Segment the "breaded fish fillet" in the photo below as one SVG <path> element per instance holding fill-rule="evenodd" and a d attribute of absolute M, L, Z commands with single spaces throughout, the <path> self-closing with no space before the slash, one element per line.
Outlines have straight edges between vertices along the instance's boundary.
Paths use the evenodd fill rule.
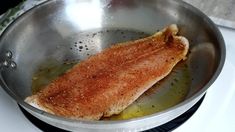
<path fill-rule="evenodd" d="M 133 41 L 126 42 L 115 45 L 81 62 L 53 81 L 39 92 L 36 94 L 26 98 L 25 101 L 38 108 L 53 114 L 74 119 L 98 120 L 102 117 L 108 117 L 114 114 L 117 114 L 124 110 L 127 106 L 134 102 L 137 98 L 157 82 L 169 74 L 174 66 L 181 60 L 186 58 L 189 46 L 188 40 L 184 37 L 176 35 L 178 31 L 177 26 L 173 24 L 149 37 Z"/>

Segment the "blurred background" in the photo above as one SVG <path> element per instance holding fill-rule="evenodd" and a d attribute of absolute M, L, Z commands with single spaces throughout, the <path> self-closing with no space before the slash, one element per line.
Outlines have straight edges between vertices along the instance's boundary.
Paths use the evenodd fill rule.
<path fill-rule="evenodd" d="M 235 0 L 182 0 L 184 1 L 191 4 L 199 9 L 207 15 L 218 25 L 235 29 Z M 23 1 L 41 1 L 39 0 L 1 0 L 0 9 L 0 15 L 7 11 L 7 10 L 16 6 L 22 2 Z"/>
<path fill-rule="evenodd" d="M 5 12 L 10 8 L 12 8 L 19 4 L 21 2 L 25 0 L 1 0 L 0 9 L 0 15 Z"/>

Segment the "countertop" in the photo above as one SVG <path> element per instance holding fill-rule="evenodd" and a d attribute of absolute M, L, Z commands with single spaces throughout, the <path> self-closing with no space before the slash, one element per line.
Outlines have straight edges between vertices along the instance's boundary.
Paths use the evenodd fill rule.
<path fill-rule="evenodd" d="M 227 27 L 235 29 L 235 0 L 182 0 L 198 8 L 199 9 L 208 16 L 218 25 Z"/>

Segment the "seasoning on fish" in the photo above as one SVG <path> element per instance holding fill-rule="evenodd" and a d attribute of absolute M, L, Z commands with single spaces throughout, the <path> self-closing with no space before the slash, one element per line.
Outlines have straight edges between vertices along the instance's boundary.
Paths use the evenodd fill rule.
<path fill-rule="evenodd" d="M 132 103 L 147 90 L 157 82 L 167 76 L 178 62 L 185 59 L 189 48 L 189 42 L 185 37 L 177 35 L 178 31 L 177 25 L 173 24 L 169 26 L 151 36 L 141 39 L 117 44 L 98 53 L 79 63 L 62 75 L 58 77 L 36 94 L 26 98 L 25 101 L 34 106 L 45 111 L 56 115 L 74 119 L 94 120 L 98 120 L 102 117 L 108 117 L 121 112 Z"/>

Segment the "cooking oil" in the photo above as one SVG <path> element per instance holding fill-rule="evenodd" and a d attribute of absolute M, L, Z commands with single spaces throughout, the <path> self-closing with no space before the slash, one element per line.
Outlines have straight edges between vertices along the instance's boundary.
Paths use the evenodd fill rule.
<path fill-rule="evenodd" d="M 191 83 L 191 78 L 189 70 L 185 62 L 181 62 L 176 65 L 171 73 L 166 77 L 162 80 L 156 84 L 142 95 L 134 102 L 124 110 L 120 114 L 112 116 L 108 118 L 102 118 L 102 120 L 123 120 L 148 115 L 162 111 L 175 105 L 183 101 L 186 97 L 189 91 Z M 108 47 L 108 44 L 117 43 L 121 41 L 134 40 L 145 37 L 149 35 L 143 32 L 139 32 L 130 30 L 114 30 L 108 29 L 108 30 L 92 33 L 89 32 L 88 34 L 84 33 L 76 36 L 80 37 L 71 45 L 74 45 L 67 50 L 74 50 L 79 55 L 85 55 L 89 56 L 93 54 L 101 48 Z M 61 63 L 51 60 L 49 60 L 39 66 L 39 69 L 35 73 L 32 80 L 32 93 L 35 94 L 54 79 L 64 73 L 78 62 L 78 61 L 69 62 L 65 63 Z M 98 50 L 92 50 L 92 48 L 97 47 L 96 44 L 100 44 L 100 38 L 105 38 L 102 41 L 102 45 L 98 45 L 98 49 Z"/>
<path fill-rule="evenodd" d="M 191 79 L 188 68 L 186 64 L 181 62 L 175 66 L 172 72 L 165 78 L 156 84 L 151 88 L 148 90 L 133 103 L 118 115 L 114 115 L 108 118 L 102 118 L 102 120 L 122 120 L 134 118 L 152 114 L 164 110 L 173 106 L 184 100 L 189 90 L 191 82 Z M 64 73 L 73 66 L 79 62 L 71 62 L 61 63 L 54 61 L 47 61 L 47 62 L 40 65 L 38 70 L 35 73 L 32 80 L 32 93 L 34 94 L 41 90 L 42 88 L 48 84 L 54 79 Z"/>
<path fill-rule="evenodd" d="M 35 94 L 57 77 L 61 75 L 66 72 L 66 71 L 74 66 L 74 65 L 79 62 L 75 62 L 77 61 L 61 63 L 57 61 L 53 60 L 47 60 L 39 66 L 38 70 L 34 73 L 32 80 L 32 94 Z"/>
<path fill-rule="evenodd" d="M 112 116 L 108 118 L 102 118 L 105 120 L 122 120 L 149 115 L 152 114 L 165 110 L 183 101 L 187 95 L 188 94 L 191 82 L 190 71 L 189 73 L 188 67 L 185 62 L 182 62 L 178 64 L 168 76 L 156 84 L 142 95 L 138 99 L 119 114 L 117 115 Z"/>

